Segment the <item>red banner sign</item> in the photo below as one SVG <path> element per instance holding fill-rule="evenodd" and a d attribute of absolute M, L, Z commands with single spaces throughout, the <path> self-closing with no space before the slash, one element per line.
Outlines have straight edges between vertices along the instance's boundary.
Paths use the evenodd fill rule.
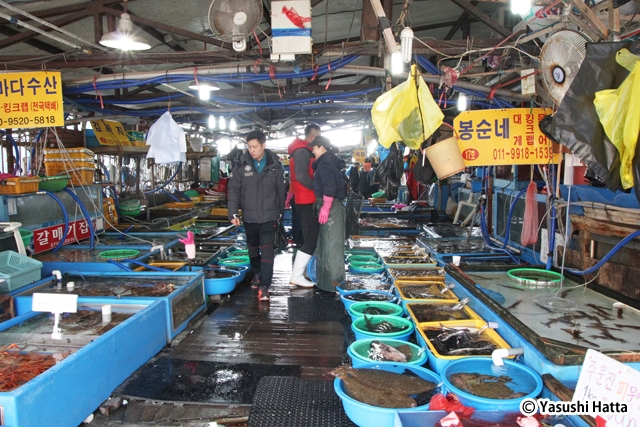
<path fill-rule="evenodd" d="M 57 246 L 62 238 L 64 231 L 64 224 L 60 224 L 40 229 L 34 230 L 33 243 L 35 254 L 53 249 Z M 74 242 L 90 238 L 90 229 L 86 220 L 83 219 L 69 223 L 69 228 L 64 243 L 65 245 Z M 95 228 L 95 220 L 93 220 L 93 224 Z"/>

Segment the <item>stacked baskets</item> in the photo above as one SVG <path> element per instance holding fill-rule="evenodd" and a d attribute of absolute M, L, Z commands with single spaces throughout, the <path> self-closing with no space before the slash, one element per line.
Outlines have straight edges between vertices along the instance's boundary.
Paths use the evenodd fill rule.
<path fill-rule="evenodd" d="M 71 177 L 70 182 L 74 185 L 89 185 L 93 183 L 94 173 L 96 166 L 93 152 L 85 148 L 71 148 L 66 150 L 52 149 L 45 149 L 45 158 L 44 162 L 47 176 L 68 175 Z"/>

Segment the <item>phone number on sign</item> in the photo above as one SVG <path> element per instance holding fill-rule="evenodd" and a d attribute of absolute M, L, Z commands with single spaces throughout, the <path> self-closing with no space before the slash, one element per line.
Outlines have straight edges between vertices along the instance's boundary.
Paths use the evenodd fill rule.
<path fill-rule="evenodd" d="M 509 150 L 507 149 L 493 149 L 493 160 L 518 159 L 527 159 L 531 158 L 546 159 L 553 158 L 553 147 L 540 147 L 536 148 L 532 147 L 526 147 L 522 148 L 518 147 L 514 147 Z"/>
<path fill-rule="evenodd" d="M 0 126 L 6 125 L 11 126 L 26 126 L 32 124 L 36 125 L 47 124 L 55 124 L 56 120 L 55 116 L 39 116 L 32 119 L 28 117 L 12 117 L 5 119 L 0 118 Z"/>

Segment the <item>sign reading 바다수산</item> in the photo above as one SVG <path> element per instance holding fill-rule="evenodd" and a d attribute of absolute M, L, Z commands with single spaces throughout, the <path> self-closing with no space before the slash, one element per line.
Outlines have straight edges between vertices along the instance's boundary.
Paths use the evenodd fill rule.
<path fill-rule="evenodd" d="M 60 72 L 52 72 L 38 71 L 0 74 L 0 128 L 34 128 L 64 126 L 64 118 L 61 76 Z"/>
<path fill-rule="evenodd" d="M 545 116 L 552 113 L 552 109 L 536 108 L 520 108 L 518 109 L 486 110 L 465 111 L 459 114 L 454 120 L 454 127 L 459 135 L 458 143 L 466 166 L 514 165 L 519 164 L 538 164 L 557 163 L 559 147 L 543 134 L 539 127 L 540 120 Z"/>

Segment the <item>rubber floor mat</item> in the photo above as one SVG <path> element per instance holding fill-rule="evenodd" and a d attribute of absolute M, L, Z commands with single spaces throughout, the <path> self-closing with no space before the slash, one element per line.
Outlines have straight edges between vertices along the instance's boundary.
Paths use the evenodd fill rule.
<path fill-rule="evenodd" d="M 163 356 L 149 362 L 141 368 L 129 379 L 116 390 L 116 394 L 139 397 L 156 400 L 209 403 L 236 404 L 251 404 L 257 387 L 261 378 L 265 376 L 299 376 L 300 366 L 289 365 L 241 364 L 229 364 L 216 362 L 174 359 Z"/>
<path fill-rule="evenodd" d="M 341 401 L 334 391 L 333 381 L 311 381 L 298 378 L 269 376 L 261 379 L 256 390 L 253 403 L 248 422 L 248 427 L 351 427 L 357 427 L 348 418 L 343 409 Z"/>
<path fill-rule="evenodd" d="M 314 323 L 328 321 L 338 321 L 345 316 L 347 316 L 342 302 L 337 296 L 331 295 L 314 295 L 310 297 L 289 297 L 287 301 L 288 303 L 288 323 Z"/>

